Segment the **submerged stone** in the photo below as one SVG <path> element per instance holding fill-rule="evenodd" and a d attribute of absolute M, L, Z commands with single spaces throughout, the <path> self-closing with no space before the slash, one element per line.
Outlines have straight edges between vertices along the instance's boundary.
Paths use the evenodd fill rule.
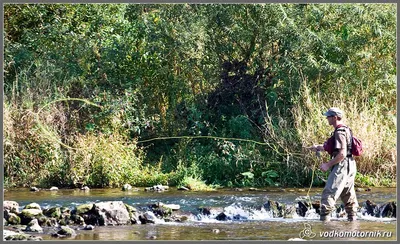
<path fill-rule="evenodd" d="M 76 234 L 75 230 L 74 230 L 71 228 L 67 226 L 61 226 L 59 231 L 56 233 L 60 235 L 71 236 L 75 236 Z"/>

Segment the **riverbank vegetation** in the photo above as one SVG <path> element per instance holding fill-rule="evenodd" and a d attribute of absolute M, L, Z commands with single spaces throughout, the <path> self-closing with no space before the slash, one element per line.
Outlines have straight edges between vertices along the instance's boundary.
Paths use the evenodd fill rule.
<path fill-rule="evenodd" d="M 313 171 L 322 162 L 304 147 L 323 142 L 333 131 L 322 114 L 328 107 L 337 106 L 345 111 L 345 122 L 363 142 L 364 154 L 356 159 L 358 168 L 357 184 L 369 186 L 395 186 L 396 172 L 396 4 L 159 4 L 6 4 L 4 8 L 5 21 L 3 129 L 5 187 L 26 186 L 53 186 L 70 187 L 83 184 L 93 187 L 118 187 L 126 183 L 137 186 L 164 184 L 175 186 L 190 185 L 198 190 L 213 185 L 232 187 L 249 186 L 286 186 L 309 187 Z M 313 186 L 322 186 L 326 174 L 316 169 Z M 144 142 L 153 137 L 187 137 Z M 249 141 L 230 140 L 226 138 L 241 138 Z"/>

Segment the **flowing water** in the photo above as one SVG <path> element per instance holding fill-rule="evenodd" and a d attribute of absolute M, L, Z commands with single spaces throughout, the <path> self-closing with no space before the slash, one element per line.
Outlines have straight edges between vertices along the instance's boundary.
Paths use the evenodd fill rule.
<path fill-rule="evenodd" d="M 92 189 L 88 192 L 77 189 L 62 189 L 58 191 L 47 191 L 31 192 L 27 189 L 17 189 L 9 190 L 4 193 L 4 200 L 18 201 L 21 209 L 28 203 L 37 202 L 43 209 L 56 206 L 64 206 L 72 209 L 79 204 L 107 201 L 122 201 L 138 208 L 158 202 L 180 205 L 182 211 L 196 213 L 197 207 L 223 207 L 225 213 L 233 219 L 228 221 L 217 221 L 214 216 L 193 215 L 188 221 L 180 223 L 173 222 L 161 222 L 156 224 L 116 226 L 98 226 L 93 230 L 77 230 L 77 236 L 69 238 L 58 239 L 52 237 L 48 234 L 34 234 L 46 240 L 146 240 L 154 238 L 158 240 L 287 240 L 293 238 L 300 238 L 318 240 L 397 240 L 396 228 L 397 222 L 395 218 L 378 218 L 358 213 L 359 221 L 349 222 L 344 218 L 335 218 L 330 222 L 324 223 L 319 220 L 319 216 L 311 211 L 305 217 L 295 216 L 289 219 L 281 218 L 274 218 L 260 206 L 268 200 L 289 204 L 294 204 L 306 197 L 306 189 L 264 189 L 257 191 L 249 191 L 245 189 L 237 191 L 223 189 L 211 192 L 178 191 L 174 188 L 164 192 L 145 192 L 142 188 L 137 191 L 123 191 L 119 189 Z M 391 201 L 396 201 L 396 188 L 374 188 L 369 192 L 358 192 L 357 196 L 361 206 L 368 199 L 376 203 L 381 204 Z M 312 200 L 319 200 L 323 189 L 313 188 L 310 193 Z"/>

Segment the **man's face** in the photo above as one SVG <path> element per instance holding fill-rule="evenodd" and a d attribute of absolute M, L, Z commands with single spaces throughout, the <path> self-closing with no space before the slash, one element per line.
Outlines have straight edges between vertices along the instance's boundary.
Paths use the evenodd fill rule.
<path fill-rule="evenodd" d="M 337 118 L 336 116 L 327 116 L 327 118 L 329 125 L 333 125 Z"/>

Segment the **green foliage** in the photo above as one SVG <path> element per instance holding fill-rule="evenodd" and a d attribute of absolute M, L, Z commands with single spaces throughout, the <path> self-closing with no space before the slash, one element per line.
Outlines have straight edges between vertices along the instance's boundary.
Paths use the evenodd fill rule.
<path fill-rule="evenodd" d="M 274 170 L 268 170 L 263 172 L 262 171 L 262 176 L 264 179 L 267 185 L 271 186 L 275 185 L 276 180 L 279 176 L 278 172 Z"/>
<path fill-rule="evenodd" d="M 5 179 L 9 185 L 50 184 L 72 185 L 79 181 L 96 186 L 116 186 L 127 182 L 138 185 L 165 183 L 176 185 L 185 180 L 232 186 L 308 185 L 311 179 L 311 169 L 317 159 L 302 148 L 311 144 L 320 143 L 329 135 L 330 129 L 320 112 L 331 106 L 339 106 L 346 110 L 347 122 L 368 148 L 365 155 L 356 160 L 361 174 L 394 181 L 396 175 L 396 6 L 392 4 L 136 4 L 5 4 L 4 9 L 4 75 L 4 125 Z M 136 142 L 149 137 L 201 135 L 242 138 L 269 143 L 264 147 L 243 142 L 201 139 L 156 141 L 136 147 Z M 72 101 L 54 104 L 40 114 L 40 122 L 34 116 L 40 107 L 56 99 L 69 97 L 83 98 L 101 105 L 102 109 Z M 60 144 L 81 146 L 75 151 L 64 147 Z M 318 175 L 313 183 L 320 184 L 324 175 Z M 44 134 L 40 127 L 46 128 L 50 134 Z M 376 185 L 389 183 L 380 180 Z"/>

